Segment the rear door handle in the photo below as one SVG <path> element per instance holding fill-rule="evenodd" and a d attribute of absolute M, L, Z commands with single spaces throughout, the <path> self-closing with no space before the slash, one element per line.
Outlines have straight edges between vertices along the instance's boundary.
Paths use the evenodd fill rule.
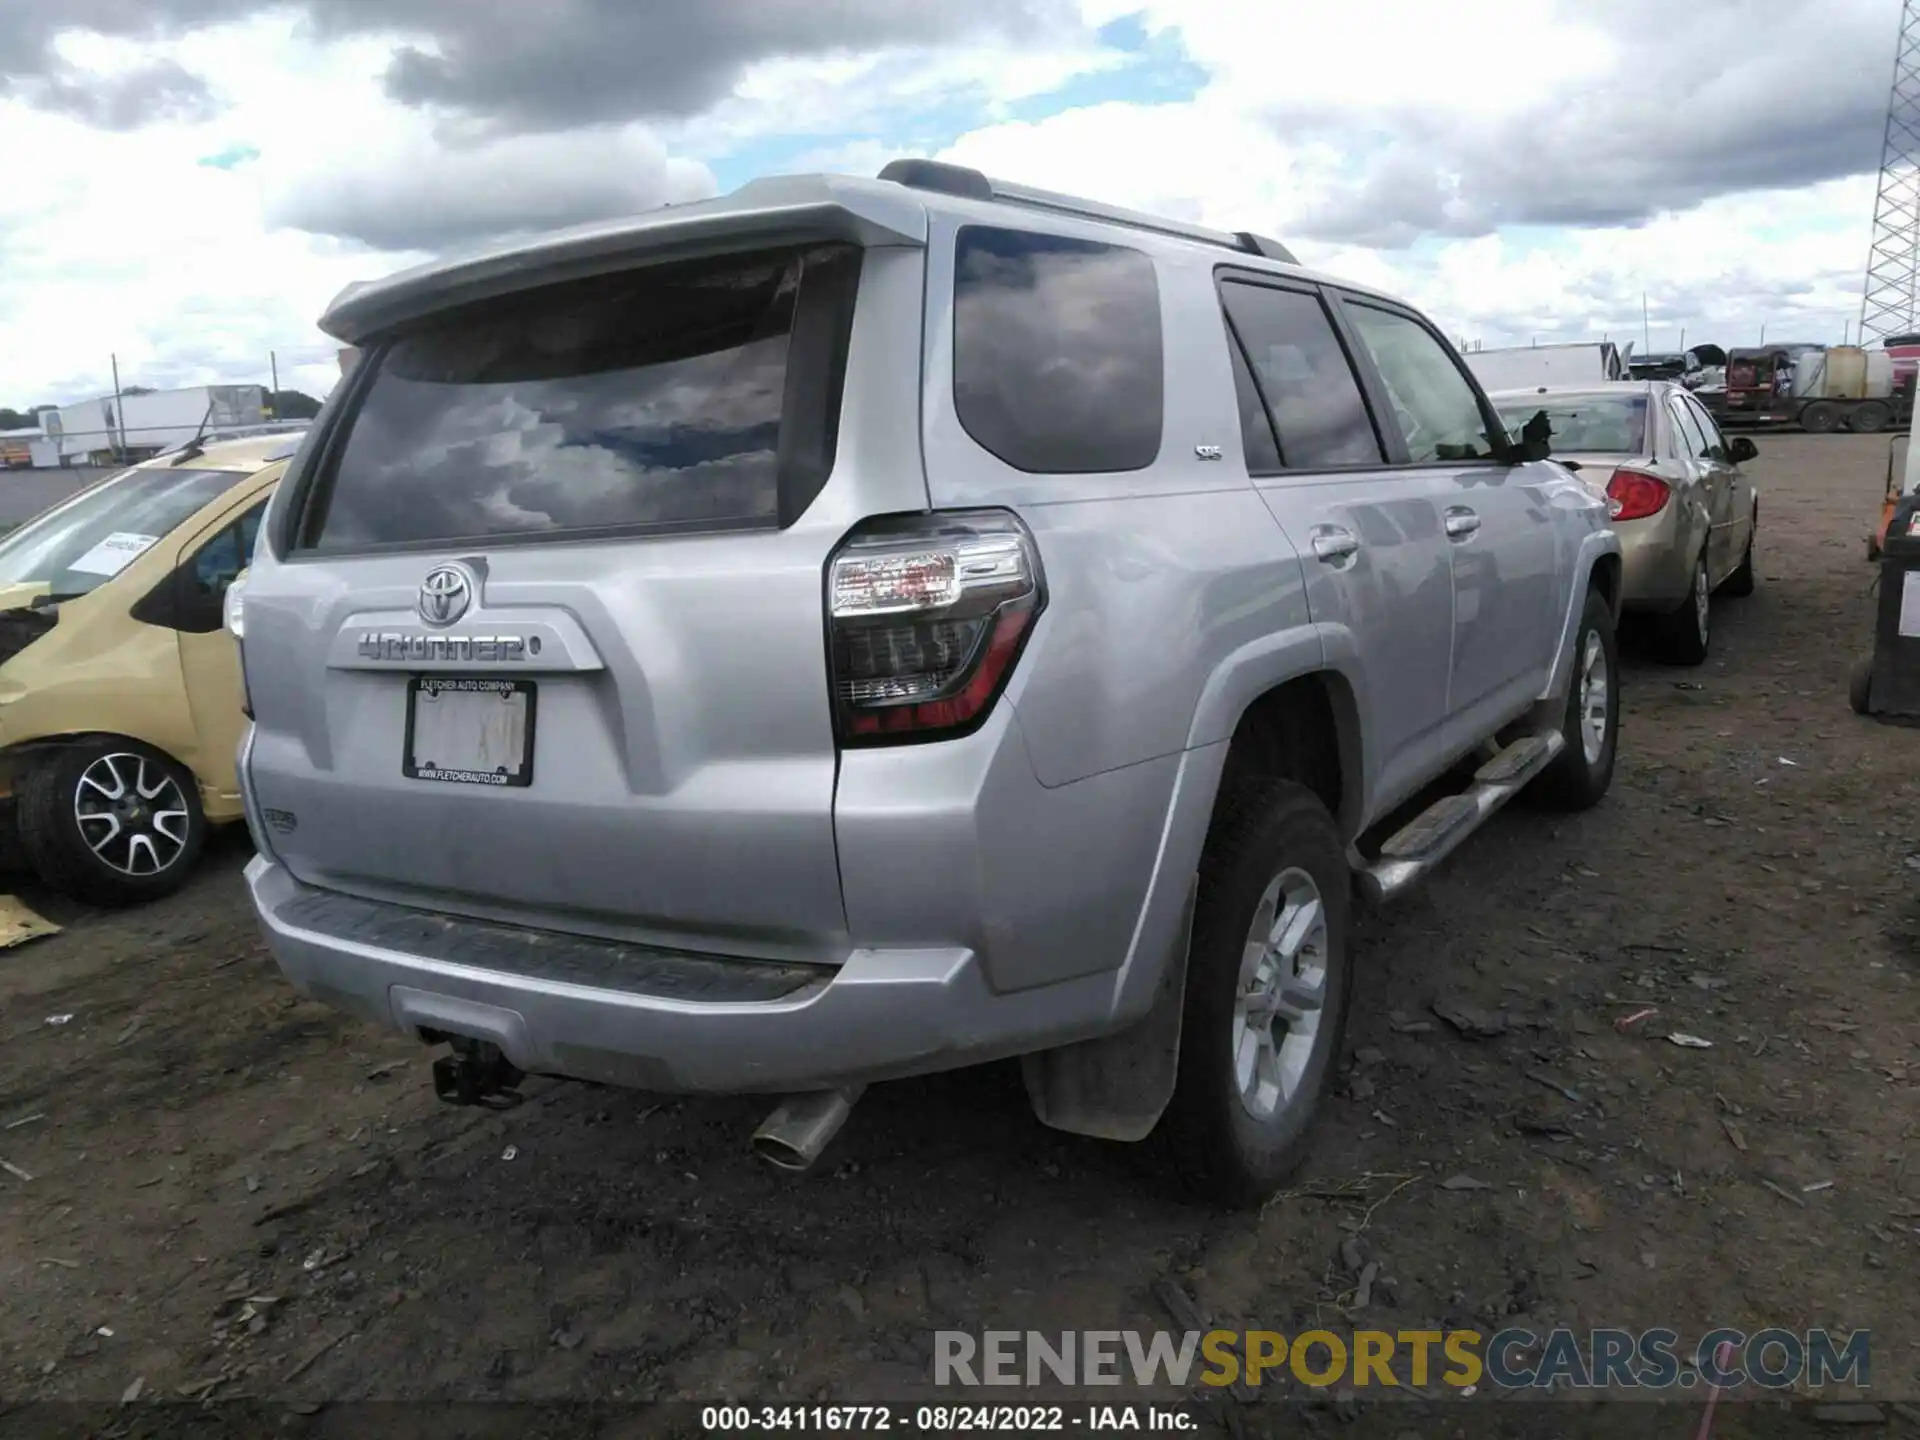
<path fill-rule="evenodd" d="M 1316 558 L 1325 563 L 1335 563 L 1356 554 L 1360 545 L 1358 537 L 1350 530 L 1337 526 L 1320 526 L 1312 532 L 1311 542 Z"/>
<path fill-rule="evenodd" d="M 1444 522 L 1445 533 L 1451 538 L 1460 539 L 1471 536 L 1480 528 L 1481 520 L 1477 513 L 1466 507 L 1449 507 L 1445 513 Z"/>

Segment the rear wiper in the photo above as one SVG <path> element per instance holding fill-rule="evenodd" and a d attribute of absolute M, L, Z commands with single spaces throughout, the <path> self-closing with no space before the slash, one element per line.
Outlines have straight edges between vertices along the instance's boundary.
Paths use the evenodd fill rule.
<path fill-rule="evenodd" d="M 172 461 L 170 468 L 175 468 L 204 454 L 205 446 L 202 439 L 204 435 L 214 407 L 214 403 L 211 398 L 195 435 Z"/>

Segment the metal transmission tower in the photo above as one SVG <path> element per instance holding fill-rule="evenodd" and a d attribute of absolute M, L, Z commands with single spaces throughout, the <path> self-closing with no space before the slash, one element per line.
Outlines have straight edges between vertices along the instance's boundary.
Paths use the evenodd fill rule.
<path fill-rule="evenodd" d="M 1885 126 L 1871 250 L 1867 266 L 1860 325 L 1860 342 L 1920 330 L 1916 311 L 1920 306 L 1920 0 L 1905 0 Z"/>

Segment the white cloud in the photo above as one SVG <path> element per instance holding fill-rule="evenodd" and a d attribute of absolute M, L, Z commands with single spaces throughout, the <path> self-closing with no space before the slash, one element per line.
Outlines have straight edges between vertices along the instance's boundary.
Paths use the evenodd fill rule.
<path fill-rule="evenodd" d="M 1558 231 L 1551 240 L 1490 234 L 1394 251 L 1299 239 L 1295 226 L 1338 193 L 1352 162 L 1322 142 L 1289 147 L 1257 121 L 1205 94 L 1193 103 L 1152 106 L 1109 104 L 1055 115 L 1039 122 L 993 126 L 964 136 L 941 157 L 1014 180 L 1186 218 L 1226 230 L 1255 230 L 1287 243 L 1306 264 L 1355 282 L 1398 293 L 1426 309 L 1451 335 L 1495 343 L 1611 333 L 1618 339 L 1640 338 L 1642 291 L 1660 330 L 1654 348 L 1671 345 L 1684 325 L 1692 341 L 1753 343 L 1764 321 L 1772 331 L 1839 343 L 1844 325 L 1856 317 L 1872 179 L 1835 181 L 1794 192 L 1726 196 L 1638 225 Z"/>
<path fill-rule="evenodd" d="M 343 284 L 396 269 L 423 246 L 705 193 L 716 162 L 736 168 L 771 146 L 807 167 L 870 173 L 897 154 L 930 152 L 1035 184 L 1276 236 L 1319 267 L 1408 295 L 1454 334 L 1487 342 L 1601 332 L 1637 339 L 1644 290 L 1658 348 L 1678 335 L 1737 343 L 1768 333 L 1834 339 L 1856 314 L 1872 201 L 1870 170 L 1895 26 L 1884 0 L 1779 0 L 1762 26 L 1737 21 L 1738 1 L 1478 0 L 1468 8 L 1379 0 L 1329 7 L 1300 0 L 1076 0 L 1085 29 L 1049 23 L 997 42 L 992 28 L 905 26 L 871 48 L 744 61 L 720 101 L 681 120 L 509 134 L 496 123 L 394 102 L 384 81 L 399 39 L 305 21 L 298 6 L 155 41 L 129 22 L 121 39 L 68 31 L 55 43 L 62 85 L 91 76 L 100 93 L 33 109 L 31 86 L 0 105 L 17 175 L 0 193 L 0 405 L 70 399 L 105 388 L 109 351 L 137 384 L 265 378 L 267 350 L 280 352 L 282 381 L 321 394 L 335 379 L 333 348 L 311 322 Z M 1190 58 L 1207 80 L 1193 97 L 1160 104 L 1116 99 L 1028 120 L 1040 98 L 1073 81 L 1128 95 L 1127 56 L 1093 39 L 1092 28 L 1129 15 Z M 220 0 L 204 13 L 239 14 L 246 0 Z M 204 83 L 205 104 L 183 90 L 182 74 Z"/>
<path fill-rule="evenodd" d="M 1870 176 L 1764 189 L 1795 166 L 1870 168 L 1878 154 L 1852 143 L 1853 162 L 1817 148 L 1885 99 L 1821 45 L 1858 48 L 1885 27 L 1850 0 L 1832 6 L 1832 25 L 1800 55 L 1681 17 L 1623 41 L 1624 24 L 1600 31 L 1590 6 L 1569 12 L 1526 0 L 1485 0 L 1470 13 L 1377 0 L 1341 8 L 1153 0 L 1143 23 L 1172 30 L 1212 78 L 1191 100 L 1159 104 L 1108 103 L 974 130 L 949 146 L 942 157 L 1012 179 L 1282 239 L 1310 265 L 1414 299 L 1455 335 L 1495 342 L 1606 333 L 1638 340 L 1644 291 L 1656 349 L 1679 338 L 1749 344 L 1768 330 L 1837 342 L 1856 314 L 1873 194 Z M 1643 84 L 1642 55 L 1662 45 L 1677 49 L 1665 65 L 1698 67 L 1699 85 L 1677 90 Z M 1564 207 L 1594 212 L 1586 224 L 1514 228 L 1514 222 Z M 1095 25 L 1139 10 L 1130 0 L 1079 0 Z M 1764 86 L 1783 66 L 1799 68 L 1802 83 L 1791 91 Z"/>
<path fill-rule="evenodd" d="M 442 250 L 513 232 L 551 229 L 712 195 L 715 181 L 704 164 L 668 155 L 654 134 L 636 126 L 579 133 L 511 135 L 448 146 L 423 126 L 386 138 L 378 149 L 353 155 L 314 172 L 292 174 L 269 185 L 267 213 L 275 224 L 357 240 L 387 251 Z"/>

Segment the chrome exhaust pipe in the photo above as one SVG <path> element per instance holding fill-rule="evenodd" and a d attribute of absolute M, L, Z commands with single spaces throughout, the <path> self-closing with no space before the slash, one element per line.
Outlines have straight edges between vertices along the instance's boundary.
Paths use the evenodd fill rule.
<path fill-rule="evenodd" d="M 754 1132 L 751 1143 L 754 1153 L 772 1167 L 792 1174 L 808 1170 L 844 1124 L 865 1086 L 800 1094 L 785 1099 Z"/>

